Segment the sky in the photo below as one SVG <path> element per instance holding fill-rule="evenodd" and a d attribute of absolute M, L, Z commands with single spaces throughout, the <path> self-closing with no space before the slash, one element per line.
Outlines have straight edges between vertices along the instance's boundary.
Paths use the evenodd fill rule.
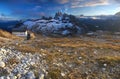
<path fill-rule="evenodd" d="M 120 0 L 0 0 L 0 18 L 13 19 L 18 19 L 35 18 L 40 18 L 42 16 L 54 16 L 56 12 L 61 11 L 61 12 L 75 15 L 83 15 L 88 16 L 105 15 L 113 15 L 118 12 L 120 11 Z"/>

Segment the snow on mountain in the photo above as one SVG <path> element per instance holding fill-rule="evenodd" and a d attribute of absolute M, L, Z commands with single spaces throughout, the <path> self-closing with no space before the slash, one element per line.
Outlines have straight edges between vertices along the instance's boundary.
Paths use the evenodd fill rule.
<path fill-rule="evenodd" d="M 39 21 L 35 21 L 38 23 L 47 23 L 47 20 L 37 20 Z"/>
<path fill-rule="evenodd" d="M 27 29 L 37 33 L 41 33 L 47 35 L 53 34 L 66 35 L 78 33 L 82 33 L 77 31 L 80 31 L 80 27 L 76 26 L 73 24 L 69 22 L 64 22 L 54 19 L 49 20 L 45 20 L 41 19 L 42 20 L 31 21 L 33 20 L 29 21 L 31 20 L 23 22 L 23 25 L 20 27 L 27 27 Z"/>
<path fill-rule="evenodd" d="M 62 33 L 62 35 L 66 35 L 70 34 L 70 31 L 66 30 L 65 29 Z"/>
<path fill-rule="evenodd" d="M 22 23 L 27 26 L 27 29 L 31 29 L 33 25 L 34 26 L 36 23 L 32 21 L 25 21 L 27 22 Z"/>
<path fill-rule="evenodd" d="M 44 19 L 32 20 L 28 20 L 23 22 L 21 26 L 18 28 L 22 28 L 21 27 L 24 28 L 24 27 L 27 28 L 27 29 L 32 31 L 36 33 L 41 33 L 46 35 L 50 35 L 55 34 L 67 36 L 66 35 L 80 34 L 82 29 L 83 28 L 74 24 L 72 23 L 74 22 L 71 22 L 69 17 L 68 16 L 64 17 L 63 16 L 60 12 L 56 17 L 55 19 L 51 19 L 47 20 L 49 19 Z"/>

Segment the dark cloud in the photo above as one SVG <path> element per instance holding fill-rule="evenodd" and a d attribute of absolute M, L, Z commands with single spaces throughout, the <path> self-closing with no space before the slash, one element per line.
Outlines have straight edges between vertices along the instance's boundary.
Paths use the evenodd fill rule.
<path fill-rule="evenodd" d="M 111 0 L 115 2 L 116 2 L 120 4 L 120 0 Z"/>
<path fill-rule="evenodd" d="M 116 4 L 120 4 L 120 0 L 0 0 L 0 3 L 2 3 L 2 2 L 6 4 L 9 8 L 12 17 L 13 15 L 15 16 L 24 17 L 22 18 L 27 17 L 39 17 L 45 15 L 49 15 L 53 14 L 52 15 L 56 12 L 59 11 L 71 13 L 76 10 L 76 14 L 78 10 L 76 9 L 80 8 L 80 9 L 85 7 L 89 8 L 90 7 L 102 6 L 112 4 L 112 3 L 114 4 L 118 3 Z"/>
<path fill-rule="evenodd" d="M 73 0 L 75 1 L 71 2 L 71 8 L 85 7 L 97 6 L 102 5 L 108 5 L 109 3 L 109 1 L 107 0 Z"/>
<path fill-rule="evenodd" d="M 55 3 L 64 4 L 69 2 L 71 0 L 23 0 L 27 2 L 39 4 L 40 3 L 48 3 L 46 2 Z"/>
<path fill-rule="evenodd" d="M 110 0 L 111 3 L 115 3 L 120 4 L 120 0 Z"/>
<path fill-rule="evenodd" d="M 70 2 L 70 0 L 0 0 L 0 2 L 15 3 L 18 3 L 16 4 L 21 3 L 27 4 L 27 3 L 31 4 L 35 4 L 48 3 L 53 3 L 64 4 Z"/>

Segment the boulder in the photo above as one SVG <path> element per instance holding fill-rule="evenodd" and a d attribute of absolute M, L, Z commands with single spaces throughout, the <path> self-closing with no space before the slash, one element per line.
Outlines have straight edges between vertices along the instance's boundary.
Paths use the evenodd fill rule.
<path fill-rule="evenodd" d="M 0 67 L 4 68 L 5 67 L 5 63 L 2 61 L 0 61 Z"/>

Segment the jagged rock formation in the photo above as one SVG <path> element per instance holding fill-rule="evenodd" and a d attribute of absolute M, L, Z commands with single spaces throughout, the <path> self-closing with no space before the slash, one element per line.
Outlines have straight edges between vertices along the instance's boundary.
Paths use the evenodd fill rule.
<path fill-rule="evenodd" d="M 63 14 L 61 12 L 57 12 L 59 13 L 56 13 L 54 18 L 48 19 L 44 19 L 30 20 L 24 21 L 19 27 L 19 29 L 23 28 L 27 28 L 27 29 L 32 31 L 36 33 L 41 33 L 45 35 L 61 35 L 66 36 L 70 35 L 81 34 L 83 29 L 80 25 L 78 21 L 75 17 L 71 15 Z"/>

